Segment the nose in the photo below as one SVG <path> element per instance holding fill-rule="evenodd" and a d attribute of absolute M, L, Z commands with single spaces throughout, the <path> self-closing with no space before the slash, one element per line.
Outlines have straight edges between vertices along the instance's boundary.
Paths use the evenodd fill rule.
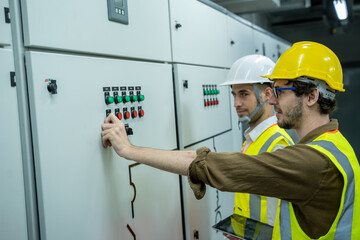
<path fill-rule="evenodd" d="M 278 104 L 278 100 L 273 93 L 270 98 L 268 103 L 271 105 L 277 105 Z"/>
<path fill-rule="evenodd" d="M 242 105 L 242 103 L 240 99 L 238 97 L 234 96 L 234 106 L 235 108 Z"/>

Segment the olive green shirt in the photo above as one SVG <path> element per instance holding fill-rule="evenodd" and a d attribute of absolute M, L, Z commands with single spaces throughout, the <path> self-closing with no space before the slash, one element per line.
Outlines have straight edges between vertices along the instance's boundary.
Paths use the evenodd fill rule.
<path fill-rule="evenodd" d="M 189 183 L 197 199 L 201 199 L 205 194 L 206 188 L 205 184 L 209 185 L 222 191 L 250 193 L 278 198 L 292 203 L 296 217 L 303 231 L 311 238 L 317 238 L 327 233 L 338 212 L 343 188 L 343 178 L 340 172 L 326 155 L 305 144 L 310 142 L 325 132 L 338 129 L 338 120 L 331 120 L 328 124 L 318 127 L 309 133 L 296 144 L 273 152 L 266 152 L 256 155 L 248 155 L 241 153 L 215 153 L 204 147 L 197 149 L 197 156 L 190 166 L 188 172 Z"/>

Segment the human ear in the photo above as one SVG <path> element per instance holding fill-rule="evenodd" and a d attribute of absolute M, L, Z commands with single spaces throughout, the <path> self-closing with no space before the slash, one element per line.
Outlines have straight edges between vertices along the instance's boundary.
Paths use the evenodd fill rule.
<path fill-rule="evenodd" d="M 307 105 L 310 107 L 316 104 L 319 98 L 319 90 L 316 88 L 314 88 L 308 96 L 307 101 Z"/>
<path fill-rule="evenodd" d="M 266 87 L 263 93 L 265 98 L 265 100 L 271 100 L 269 99 L 273 96 L 273 92 L 272 88 L 268 87 Z"/>

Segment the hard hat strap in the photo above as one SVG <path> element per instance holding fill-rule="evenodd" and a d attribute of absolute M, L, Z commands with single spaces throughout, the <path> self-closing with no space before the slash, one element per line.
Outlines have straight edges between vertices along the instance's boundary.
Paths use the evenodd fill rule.
<path fill-rule="evenodd" d="M 316 79 L 312 79 L 304 76 L 296 79 L 294 80 L 307 83 L 311 83 L 315 85 L 320 93 L 322 93 L 322 96 L 327 99 L 334 100 L 335 98 L 335 93 L 332 92 L 327 86 L 324 81 Z"/>

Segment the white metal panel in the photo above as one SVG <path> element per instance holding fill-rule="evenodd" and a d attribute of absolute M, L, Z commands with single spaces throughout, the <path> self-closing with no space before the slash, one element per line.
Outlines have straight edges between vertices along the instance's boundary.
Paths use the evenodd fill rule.
<path fill-rule="evenodd" d="M 285 51 L 291 47 L 291 44 L 289 44 L 282 42 L 279 41 L 278 57 L 279 58 Z"/>
<path fill-rule="evenodd" d="M 254 31 L 254 36 L 255 52 L 262 54 L 268 57 L 276 63 L 278 59 L 281 55 L 284 52 L 290 47 L 289 45 L 282 42 L 278 39 L 274 38 L 271 36 L 259 31 L 255 30 Z"/>
<path fill-rule="evenodd" d="M 101 125 L 104 121 L 106 108 L 113 112 L 117 108 L 142 106 L 145 113 L 143 118 L 123 120 L 133 129 L 134 133 L 129 140 L 136 145 L 166 149 L 176 149 L 175 115 L 171 65 L 69 55 L 29 52 L 26 55 L 28 66 L 28 72 L 31 114 L 34 138 L 34 146 L 38 192 L 41 237 L 45 239 L 133 239 L 130 227 L 138 239 L 150 238 L 155 239 L 182 239 L 179 176 L 140 165 L 122 159 L 111 149 L 103 149 L 101 141 Z M 115 87 L 118 86 L 141 86 L 141 92 L 145 97 L 144 102 L 136 103 L 105 104 L 103 87 Z M 50 94 L 47 89 L 47 78 L 55 79 L 58 87 L 57 94 Z M 164 212 L 172 214 L 164 217 Z M 135 197 L 132 209 L 131 204 Z"/>
<path fill-rule="evenodd" d="M 27 229 L 26 216 L 23 172 L 19 123 L 19 118 L 17 100 L 16 87 L 11 87 L 10 82 L 10 71 L 14 71 L 13 55 L 11 50 L 4 49 L 0 49 L 0 60 L 1 64 L 0 73 L 0 117 L 1 121 L 0 130 L 0 147 L 1 145 L 0 157 L 0 239 L 15 240 L 23 240 L 27 239 Z"/>
<path fill-rule="evenodd" d="M 257 30 L 253 30 L 254 49 L 254 53 L 259 54 L 266 56 L 267 56 L 266 37 L 265 33 L 261 32 Z"/>
<path fill-rule="evenodd" d="M 229 97 L 229 92 L 219 85 L 221 83 L 225 81 L 228 70 L 206 67 L 194 66 L 177 64 L 175 67 L 175 84 L 177 96 L 178 115 L 178 122 L 182 138 L 182 143 L 184 147 L 228 130 L 231 128 Z M 221 92 L 219 94 L 204 96 L 204 85 L 216 85 L 216 88 Z M 220 101 L 218 105 L 204 106 L 204 100 L 210 100 L 209 99 Z M 188 88 L 184 87 L 184 82 L 186 79 L 188 83 Z"/>
<path fill-rule="evenodd" d="M 194 196 L 193 192 L 189 186 L 186 177 L 183 176 L 184 194 L 184 203 L 186 215 L 185 222 L 187 229 L 187 239 L 196 239 L 193 234 L 198 233 L 199 240 L 213 240 L 224 239 L 222 233 L 214 230 L 212 226 L 233 213 L 234 198 L 234 194 L 223 192 L 208 186 L 206 186 L 206 194 L 201 200 L 197 200 Z M 185 150 L 193 150 L 204 146 L 209 148 L 214 152 L 214 139 L 212 138 L 194 145 Z M 223 148 L 220 145 L 215 147 L 221 149 Z"/>
<path fill-rule="evenodd" d="M 253 31 L 254 31 L 251 27 L 244 24 L 230 17 L 227 17 L 228 35 L 228 42 L 231 44 L 228 44 L 229 53 L 228 64 L 229 68 L 237 59 L 250 54 L 254 54 L 254 50 Z"/>
<path fill-rule="evenodd" d="M 265 41 L 266 51 L 266 56 L 270 58 L 270 59 L 276 63 L 278 58 L 279 58 L 279 51 L 280 47 L 279 42 L 277 39 L 275 39 L 268 35 L 265 35 L 264 37 Z"/>
<path fill-rule="evenodd" d="M 212 66 L 227 67 L 228 63 L 227 58 L 227 47 L 228 43 L 227 39 L 226 20 L 226 15 L 196 0 L 170 0 L 170 7 L 172 43 L 173 61 L 180 63 L 187 63 Z M 176 28 L 177 23 L 181 25 L 181 27 Z"/>
<path fill-rule="evenodd" d="M 26 46 L 38 47 L 95 53 L 145 59 L 151 59 L 168 61 L 171 60 L 170 35 L 169 23 L 168 0 L 146 1 L 148 0 L 132 1 L 128 1 L 129 24 L 126 25 L 114 22 L 108 20 L 108 16 L 107 1 L 93 1 L 81 0 L 75 1 L 71 0 L 59 1 L 37 0 L 21 0 L 22 6 L 24 25 L 24 38 Z"/>
<path fill-rule="evenodd" d="M 9 5 L 8 0 L 4 0 L 0 1 L 0 47 L 1 45 L 4 46 L 11 45 L 11 32 L 10 23 L 6 23 L 5 18 L 5 8 L 9 8 Z"/>

